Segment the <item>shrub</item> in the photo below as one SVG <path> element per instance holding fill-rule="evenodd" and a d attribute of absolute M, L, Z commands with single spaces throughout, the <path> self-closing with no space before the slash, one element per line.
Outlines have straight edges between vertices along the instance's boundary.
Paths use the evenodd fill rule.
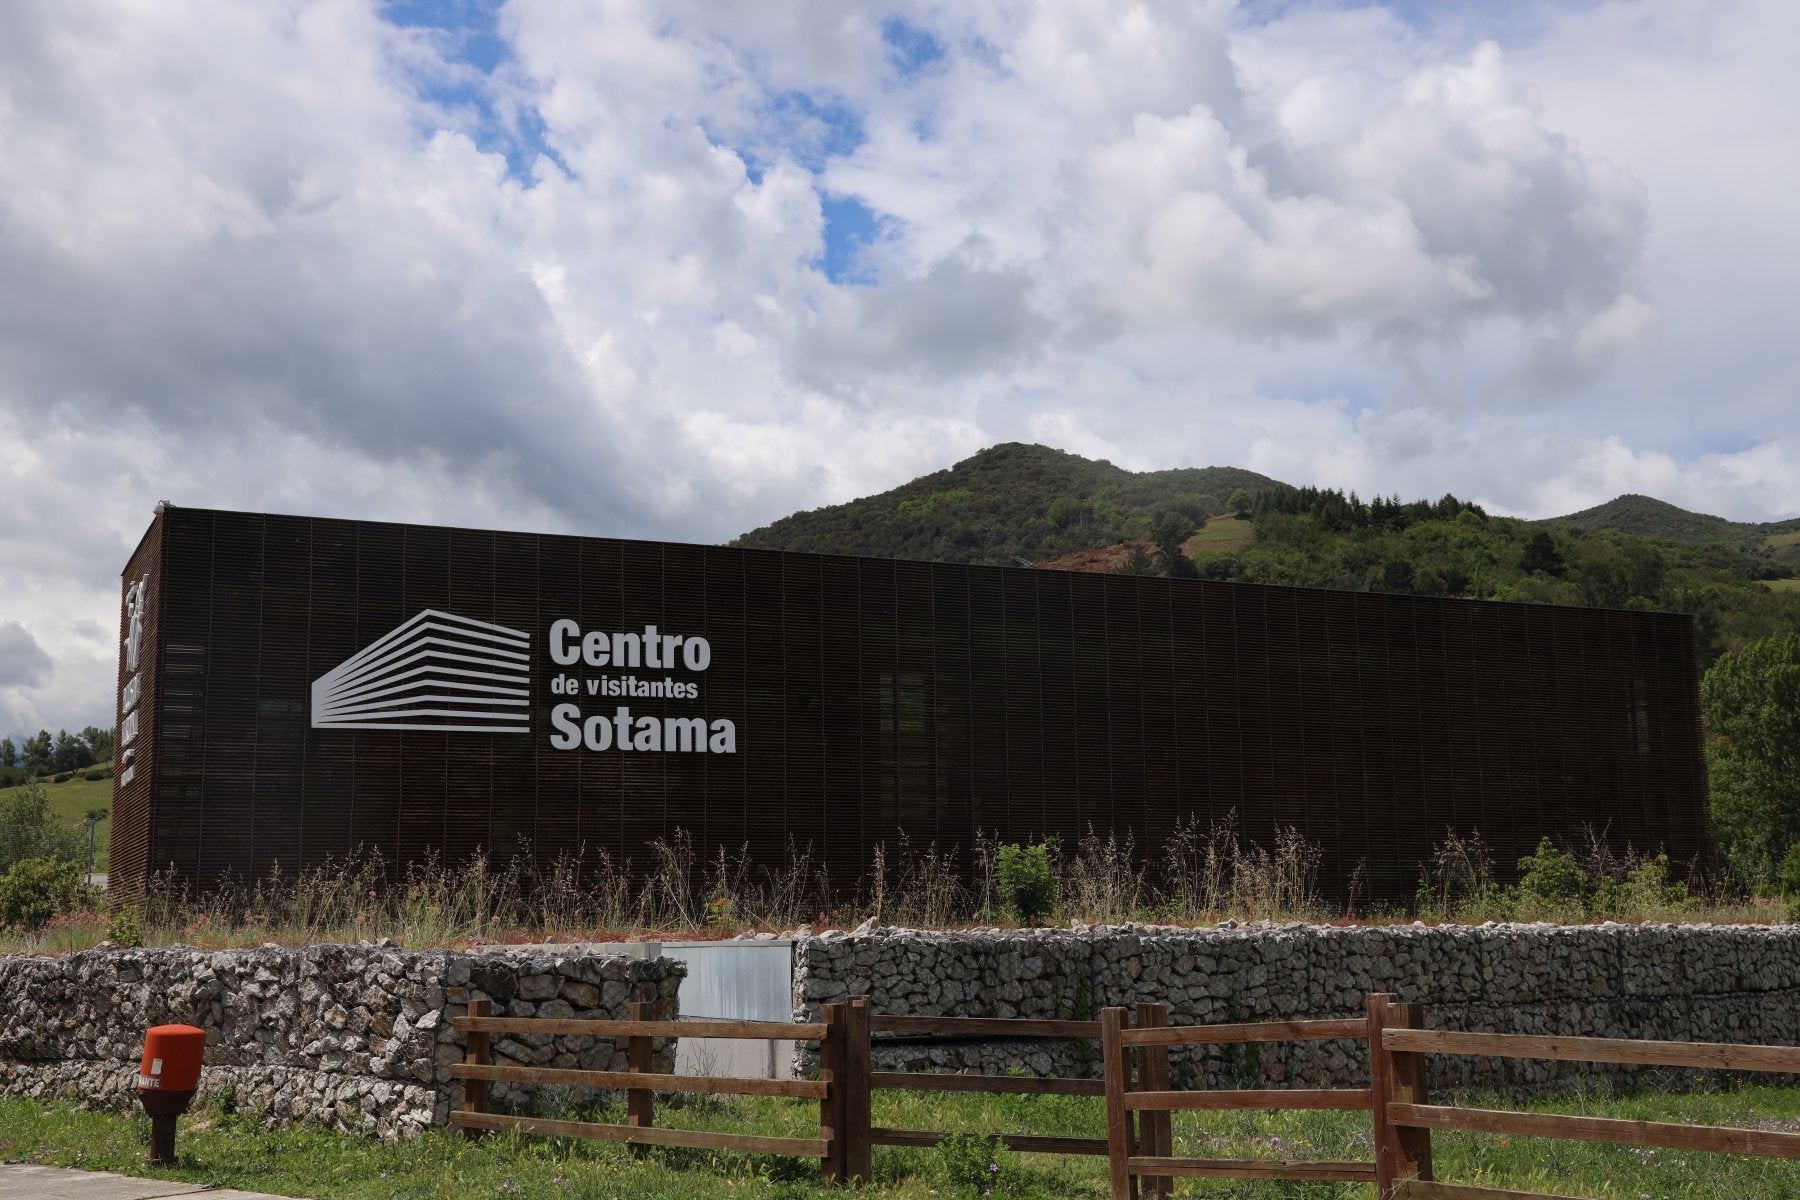
<path fill-rule="evenodd" d="M 1014 844 L 1002 847 L 999 852 L 995 875 L 995 885 L 1003 903 L 1018 922 L 1027 925 L 1034 925 L 1050 911 L 1056 892 L 1056 880 L 1050 864 L 1049 846 L 1040 842 L 1027 848 Z"/>
<path fill-rule="evenodd" d="M 1587 891 L 1588 879 L 1574 855 L 1560 849 L 1546 836 L 1541 839 L 1535 853 L 1519 860 L 1517 866 L 1521 876 L 1518 887 L 1521 893 L 1550 905 L 1582 904 Z"/>
<path fill-rule="evenodd" d="M 92 899 L 92 890 L 84 884 L 80 867 L 71 860 L 49 857 L 22 860 L 12 865 L 0 879 L 0 925 L 37 929 L 54 916 L 83 906 Z"/>
<path fill-rule="evenodd" d="M 102 781 L 113 777 L 113 770 L 109 768 L 89 771 L 83 773 L 82 778 L 89 782 L 93 782 Z"/>
<path fill-rule="evenodd" d="M 119 947 L 129 949 L 141 947 L 144 943 L 139 921 L 134 911 L 122 908 L 109 919 L 106 929 L 106 939 Z"/>

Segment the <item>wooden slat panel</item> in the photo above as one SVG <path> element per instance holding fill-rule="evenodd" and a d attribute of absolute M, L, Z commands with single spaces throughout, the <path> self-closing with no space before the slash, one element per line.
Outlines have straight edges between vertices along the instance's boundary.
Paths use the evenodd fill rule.
<path fill-rule="evenodd" d="M 1775 1072 L 1800 1072 L 1800 1047 L 1779 1047 L 1736 1044 L 1630 1040 L 1622 1039 L 1393 1029 L 1384 1034 L 1384 1044 L 1391 1050 L 1578 1061 Z"/>
<path fill-rule="evenodd" d="M 796 1097 L 818 1099 L 825 1095 L 826 1085 L 818 1081 L 716 1076 L 705 1076 L 493 1065 L 477 1065 L 458 1063 L 451 1066 L 452 1078 L 621 1089 L 644 1088 L 666 1092 Z"/>
<path fill-rule="evenodd" d="M 653 1127 L 642 1128 L 619 1125 L 523 1117 L 458 1110 L 450 1113 L 450 1123 L 459 1128 L 522 1132 L 616 1142 L 635 1145 L 657 1145 L 816 1157 L 824 1157 L 826 1144 L 823 1139 L 780 1137 Z"/>
<path fill-rule="evenodd" d="M 1099 1038 L 1100 1025 L 1095 1021 L 1049 1020 L 924 1016 L 896 1016 L 870 1014 L 870 1032 L 904 1033 L 920 1035 L 1040 1038 Z"/>
<path fill-rule="evenodd" d="M 465 1032 L 513 1033 L 558 1035 L 580 1035 L 619 1038 L 630 1036 L 794 1040 L 821 1040 L 824 1028 L 823 1024 L 788 1024 L 777 1022 L 731 1021 L 655 1021 L 560 1019 L 493 1017 L 465 1017 L 453 1018 L 454 1029 Z"/>
<path fill-rule="evenodd" d="M 1397 1185 L 1396 1200 L 1584 1200 L 1584 1198 L 1548 1193 L 1421 1180 L 1401 1180 Z"/>
<path fill-rule="evenodd" d="M 1288 1161 L 1284 1160 L 1172 1158 L 1171 1157 L 1130 1157 L 1129 1168 L 1132 1174 L 1167 1176 L 1280 1179 L 1293 1180 L 1331 1180 L 1361 1182 L 1374 1182 L 1374 1164 L 1349 1161 Z"/>
<path fill-rule="evenodd" d="M 1127 1093 L 1126 1106 L 1129 1110 L 1171 1111 L 1245 1109 L 1289 1109 L 1348 1110 L 1372 1108 L 1372 1090 L 1341 1089 L 1319 1090 L 1297 1089 L 1258 1089 L 1248 1090 L 1149 1091 Z"/>
<path fill-rule="evenodd" d="M 916 1091 L 973 1092 L 995 1094 L 1022 1094 L 1104 1096 L 1104 1081 L 1095 1079 L 1063 1078 L 1040 1078 L 967 1074 L 910 1072 L 871 1072 L 870 1087 Z"/>
<path fill-rule="evenodd" d="M 1662 1122 L 1423 1105 L 1389 1104 L 1389 1119 L 1398 1125 L 1658 1147 L 1759 1155 L 1783 1158 L 1800 1158 L 1800 1134 L 1713 1126 L 1693 1126 Z"/>
<path fill-rule="evenodd" d="M 1107 1154 L 1107 1141 L 1102 1138 L 1001 1133 L 989 1136 L 1008 1148 L 1020 1152 L 1103 1156 Z M 870 1140 L 877 1145 L 923 1148 L 935 1147 L 954 1135 L 947 1131 L 873 1127 Z"/>
<path fill-rule="evenodd" d="M 1120 1035 L 1124 1046 L 1153 1046 L 1345 1039 L 1361 1039 L 1366 1036 L 1367 1026 L 1363 1018 L 1330 1020 L 1263 1022 L 1198 1026 L 1179 1026 L 1126 1030 Z"/>

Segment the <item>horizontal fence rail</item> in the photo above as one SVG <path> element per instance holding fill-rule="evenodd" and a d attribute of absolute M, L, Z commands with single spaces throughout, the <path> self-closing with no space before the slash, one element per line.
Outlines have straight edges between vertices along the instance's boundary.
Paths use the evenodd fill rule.
<path fill-rule="evenodd" d="M 720 1020 L 692 1021 L 651 1020 L 609 1020 L 491 1017 L 456 1017 L 455 1028 L 468 1032 L 538 1034 L 622 1038 L 635 1037 L 751 1039 L 821 1041 L 825 1035 L 825 1026 L 821 1024 Z"/>
<path fill-rule="evenodd" d="M 650 1127 L 635 1127 L 610 1124 L 459 1111 L 452 1113 L 452 1124 L 465 1130 L 530 1132 L 548 1136 L 560 1136 L 610 1141 L 640 1146 L 653 1145 L 825 1158 L 829 1152 L 828 1140 Z"/>
<path fill-rule="evenodd" d="M 1383 1046 L 1390 1050 L 1466 1055 L 1765 1072 L 1800 1073 L 1800 1047 L 1777 1047 L 1724 1043 L 1645 1041 L 1605 1038 L 1443 1031 L 1416 1029 L 1388 1029 L 1383 1034 Z"/>
<path fill-rule="evenodd" d="M 1367 1021 L 1355 1019 L 1268 1022 L 1155 1028 L 1123 1029 L 1120 1035 L 1121 1044 L 1126 1047 L 1260 1043 L 1264 1042 L 1351 1039 L 1367 1039 Z"/>
<path fill-rule="evenodd" d="M 1211 1158 L 1207 1159 L 1135 1156 L 1129 1159 L 1130 1172 L 1135 1175 L 1294 1180 L 1375 1182 L 1374 1163 L 1351 1161 L 1305 1161 Z"/>
<path fill-rule="evenodd" d="M 1100 1029 L 1098 1021 L 951 1017 L 870 1014 L 869 1023 L 871 1033 L 898 1033 L 950 1037 L 1014 1038 L 1100 1038 Z"/>

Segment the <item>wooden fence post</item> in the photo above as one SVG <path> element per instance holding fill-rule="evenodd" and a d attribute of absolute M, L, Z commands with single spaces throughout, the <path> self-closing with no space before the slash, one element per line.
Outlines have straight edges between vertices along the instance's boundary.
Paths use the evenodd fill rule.
<path fill-rule="evenodd" d="M 847 1175 L 847 1124 L 845 1074 L 848 1024 L 847 1005 L 839 1002 L 821 1005 L 820 1022 L 824 1027 L 824 1034 L 819 1044 L 819 1080 L 826 1085 L 825 1095 L 820 1099 L 821 1136 L 826 1143 L 826 1152 L 821 1161 L 822 1181 L 829 1185 L 845 1183 Z"/>
<path fill-rule="evenodd" d="M 1142 1110 L 1138 1113 L 1139 1147 L 1144 1156 L 1173 1157 L 1172 1114 L 1167 1111 Z M 1167 1046 L 1145 1046 L 1136 1049 L 1137 1079 L 1140 1090 L 1155 1091 L 1168 1090 L 1170 1085 L 1169 1050 Z M 1168 1024 L 1166 1004 L 1146 1002 L 1138 1004 L 1134 1028 L 1164 1027 Z M 1166 1176 L 1149 1176 L 1140 1189 L 1150 1196 L 1167 1197 L 1171 1195 L 1173 1179 Z"/>
<path fill-rule="evenodd" d="M 1372 994 L 1367 997 L 1368 1030 L 1373 1106 L 1377 1200 L 1396 1200 L 1396 1187 L 1408 1179 L 1432 1180 L 1430 1130 L 1393 1125 L 1388 1116 L 1389 1103 L 1427 1104 L 1424 1054 L 1388 1051 L 1382 1044 L 1382 1033 L 1389 1028 L 1424 1028 L 1423 1005 L 1397 1002 L 1391 994 Z"/>
<path fill-rule="evenodd" d="M 1130 1090 L 1130 1067 L 1121 1039 L 1124 1026 L 1125 1009 L 1106 1006 L 1100 1013 L 1101 1049 L 1107 1123 L 1108 1152 L 1111 1200 L 1131 1200 L 1132 1178 L 1129 1161 L 1132 1149 L 1130 1114 L 1126 1107 L 1126 1091 Z"/>
<path fill-rule="evenodd" d="M 627 1126 L 646 1128 L 654 1125 L 654 1092 L 647 1088 L 632 1088 L 627 1091 Z M 654 1045 L 652 1037 L 633 1035 L 627 1038 L 627 1070 L 632 1073 L 650 1073 L 654 1071 Z M 648 1001 L 632 1001 L 629 1012 L 632 1021 L 653 1021 L 660 1017 L 660 1004 Z M 648 1146 L 634 1143 L 631 1150 L 635 1156 L 641 1157 L 648 1153 Z"/>
<path fill-rule="evenodd" d="M 846 1182 L 867 1184 L 873 1182 L 872 1161 L 871 1077 L 870 1011 L 867 997 L 858 996 L 851 999 L 845 1011 L 844 1032 L 843 1091 L 844 1178 Z"/>
<path fill-rule="evenodd" d="M 465 1064 L 487 1065 L 491 1064 L 491 1035 L 485 1032 L 470 1032 L 466 1035 Z M 489 1083 L 485 1080 L 464 1080 L 464 1110 L 473 1113 L 487 1112 L 489 1104 Z M 485 1017 L 491 1014 L 491 1002 L 487 1000 L 471 1000 L 466 1008 L 469 1017 Z M 466 1139 L 478 1139 L 485 1131 L 466 1127 L 463 1131 Z"/>

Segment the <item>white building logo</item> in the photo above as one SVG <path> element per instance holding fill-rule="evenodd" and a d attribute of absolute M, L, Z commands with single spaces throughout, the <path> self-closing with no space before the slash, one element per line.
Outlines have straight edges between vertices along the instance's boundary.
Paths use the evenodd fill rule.
<path fill-rule="evenodd" d="M 378 729 L 513 733 L 529 733 L 529 634 L 428 608 L 319 678 L 312 686 L 312 724 L 314 728 Z"/>

